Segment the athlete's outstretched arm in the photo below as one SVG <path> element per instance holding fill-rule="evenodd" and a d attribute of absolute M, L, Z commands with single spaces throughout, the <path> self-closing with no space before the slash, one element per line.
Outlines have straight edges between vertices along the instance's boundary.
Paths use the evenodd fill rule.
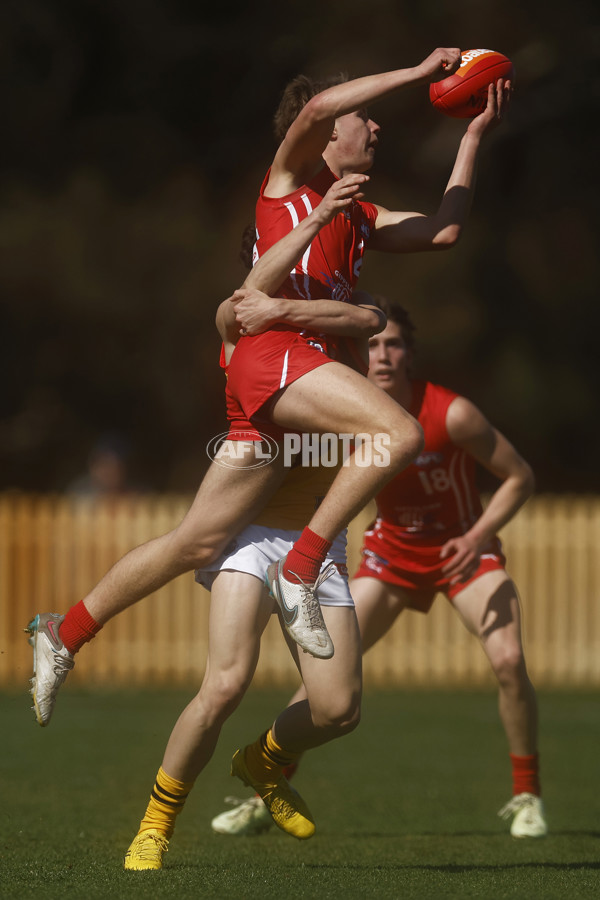
<path fill-rule="evenodd" d="M 464 397 L 456 397 L 448 408 L 446 423 L 449 436 L 455 445 L 462 448 L 501 482 L 482 514 L 464 535 L 450 540 L 442 547 L 441 558 L 451 557 L 443 572 L 455 582 L 460 581 L 469 576 L 478 562 L 482 548 L 516 513 L 534 491 L 534 476 L 531 468 L 503 434 L 493 427 L 477 407 Z"/>
<path fill-rule="evenodd" d="M 461 141 L 453 169 L 439 208 L 434 215 L 428 216 L 414 212 L 393 212 L 379 207 L 374 233 L 369 244 L 370 249 L 391 252 L 411 252 L 444 249 L 454 246 L 459 239 L 469 214 L 475 187 L 478 156 L 482 140 L 504 117 L 509 105 L 511 86 L 509 81 L 500 80 L 494 85 L 489 86 L 487 108 L 471 121 Z"/>

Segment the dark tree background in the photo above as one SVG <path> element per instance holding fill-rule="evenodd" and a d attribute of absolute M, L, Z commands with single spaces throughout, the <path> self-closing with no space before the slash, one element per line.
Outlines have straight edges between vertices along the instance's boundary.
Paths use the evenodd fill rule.
<path fill-rule="evenodd" d="M 204 4 L 183 0 L 19 0 L 0 7 L 2 134 L 0 145 L 0 354 L 3 388 L 0 409 L 0 489 L 60 490 L 85 469 L 89 449 L 103 433 L 118 432 L 130 443 L 133 479 L 157 490 L 194 490 L 207 466 L 205 444 L 226 426 L 214 312 L 245 276 L 238 254 L 242 228 L 252 220 L 257 189 L 275 150 L 270 119 L 286 81 L 301 71 L 319 75 L 346 69 L 351 77 L 417 63 L 437 46 L 492 47 L 512 57 L 518 74 L 510 119 L 484 147 L 472 217 L 462 242 L 451 253 L 395 257 L 372 254 L 366 261 L 360 287 L 399 298 L 411 311 L 418 327 L 419 372 L 468 394 L 504 430 L 535 467 L 539 491 L 599 491 L 598 366 L 598 193 L 600 86 L 600 19 L 597 3 L 523 0 L 404 3 L 397 0 L 345 0 Z M 384 129 L 368 196 L 387 207 L 435 211 L 465 125 L 431 109 L 426 88 L 414 88 L 379 104 L 370 111 Z"/>

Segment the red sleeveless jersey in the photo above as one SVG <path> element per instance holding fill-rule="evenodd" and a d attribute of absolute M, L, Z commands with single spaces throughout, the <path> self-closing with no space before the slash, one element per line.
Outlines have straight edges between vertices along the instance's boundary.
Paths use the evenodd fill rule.
<path fill-rule="evenodd" d="M 349 208 L 335 216 L 331 223 L 322 228 L 277 293 L 285 298 L 315 299 L 331 298 L 345 302 L 349 302 L 360 271 L 363 255 L 377 217 L 377 209 L 373 204 L 362 201 L 353 201 Z M 288 195 L 279 198 L 267 197 L 264 193 L 269 174 L 264 179 L 256 206 L 256 242 L 254 250 L 254 263 L 271 246 L 288 233 L 318 205 L 329 188 L 338 179 L 325 164 L 322 170 L 307 184 Z"/>
<path fill-rule="evenodd" d="M 277 291 L 277 295 L 291 299 L 332 299 L 350 303 L 360 271 L 365 250 L 377 217 L 377 209 L 372 203 L 354 200 L 349 207 L 335 216 L 332 222 L 322 228 L 305 252 L 301 259 Z M 263 195 L 270 172 L 265 176 L 256 205 L 256 239 L 253 258 L 254 263 L 275 243 L 288 233 L 320 203 L 329 188 L 338 179 L 325 164 L 318 174 L 307 184 L 288 195 L 276 198 Z M 353 339 L 304 331 L 304 335 L 319 341 L 329 357 L 346 363 L 366 375 L 367 366 L 356 347 Z"/>
<path fill-rule="evenodd" d="M 241 337 L 232 356 L 226 392 L 229 420 L 239 430 L 242 418 L 255 426 L 257 417 L 262 424 L 270 422 L 269 413 L 262 410 L 275 393 L 306 373 L 334 359 L 342 360 L 366 374 L 366 366 L 352 339 L 320 334 L 316 331 L 279 324 L 258 335 Z M 364 250 L 377 216 L 377 209 L 374 205 L 354 200 L 349 208 L 337 214 L 331 222 L 321 230 L 277 292 L 281 297 L 307 300 L 329 298 L 349 303 L 360 269 Z M 268 173 L 262 185 L 256 208 L 256 228 L 257 238 L 253 254 L 255 263 L 265 251 L 288 233 L 316 207 L 337 177 L 325 166 L 310 183 L 281 198 L 264 197 Z"/>
<path fill-rule="evenodd" d="M 483 512 L 475 480 L 476 463 L 471 456 L 451 442 L 446 427 L 446 415 L 450 404 L 458 395 L 447 388 L 424 381 L 414 381 L 413 386 L 413 398 L 410 411 L 424 429 L 424 449 L 413 463 L 391 481 L 377 496 L 377 521 L 374 529 L 393 534 L 394 542 L 411 546 L 441 545 L 451 537 L 465 533 Z"/>

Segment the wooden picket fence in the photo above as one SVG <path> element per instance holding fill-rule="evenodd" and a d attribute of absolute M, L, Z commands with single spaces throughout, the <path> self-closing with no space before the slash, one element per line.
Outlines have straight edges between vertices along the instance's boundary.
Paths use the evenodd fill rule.
<path fill-rule="evenodd" d="M 55 496 L 0 493 L 0 686 L 26 685 L 31 671 L 31 652 L 22 629 L 37 611 L 64 611 L 88 592 L 112 564 L 131 548 L 176 526 L 191 503 L 188 496 L 155 495 L 94 504 Z M 599 686 L 600 678 L 600 496 L 539 496 L 531 499 L 501 534 L 510 572 L 519 589 L 523 609 L 525 645 L 530 675 L 537 686 Z M 92 685 L 124 685 L 172 684 L 198 686 L 206 663 L 209 594 L 194 582 L 192 574 L 183 576 L 109 622 L 98 637 L 80 652 L 70 683 Z M 438 597 L 429 616 L 405 611 L 389 634 L 364 659 L 366 686 L 473 686 L 493 683 L 486 657 L 443 597 Z M 293 685 L 298 677 L 274 616 L 263 637 L 261 659 L 255 679 L 257 685 Z M 367 508 L 352 524 L 349 533 L 349 571 L 357 565 L 361 534 L 373 511 Z"/>

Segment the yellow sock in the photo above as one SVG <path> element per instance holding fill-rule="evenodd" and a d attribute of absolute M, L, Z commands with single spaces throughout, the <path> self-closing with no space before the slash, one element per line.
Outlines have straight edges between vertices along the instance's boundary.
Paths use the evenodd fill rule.
<path fill-rule="evenodd" d="M 194 782 L 181 782 L 171 777 L 160 766 L 145 815 L 140 824 L 139 832 L 151 829 L 158 829 L 165 837 L 170 838 L 174 830 L 176 818 L 182 810 L 188 795 L 193 786 Z"/>
<path fill-rule="evenodd" d="M 302 754 L 300 753 L 287 751 L 280 746 L 275 739 L 271 728 L 256 741 L 245 748 L 245 761 L 251 773 L 259 780 L 269 783 L 278 781 L 283 768 L 296 762 Z"/>

